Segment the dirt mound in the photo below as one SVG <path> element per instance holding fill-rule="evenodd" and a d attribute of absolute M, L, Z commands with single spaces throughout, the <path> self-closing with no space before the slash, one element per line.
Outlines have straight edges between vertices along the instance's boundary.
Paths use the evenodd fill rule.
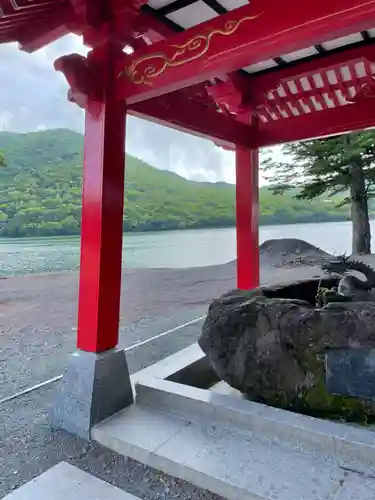
<path fill-rule="evenodd" d="M 278 267 L 292 266 L 291 267 L 306 265 L 309 266 L 320 266 L 322 260 L 333 257 L 321 249 L 303 240 L 291 238 L 284 238 L 282 239 L 274 239 L 268 240 L 261 244 L 259 248 L 262 263 Z"/>

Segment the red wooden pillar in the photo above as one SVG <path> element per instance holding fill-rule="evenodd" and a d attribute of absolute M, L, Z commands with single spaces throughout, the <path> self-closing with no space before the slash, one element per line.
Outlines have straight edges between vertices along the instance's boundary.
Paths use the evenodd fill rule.
<path fill-rule="evenodd" d="M 248 149 L 243 147 L 237 146 L 236 151 L 236 219 L 237 241 L 237 285 L 239 289 L 247 290 L 255 288 L 259 286 L 259 153 L 258 149 Z"/>
<path fill-rule="evenodd" d="M 118 91 L 118 79 L 115 73 L 115 60 L 123 54 L 121 48 L 109 43 L 93 51 L 91 55 L 102 70 L 104 86 L 101 102 L 89 101 L 86 107 L 85 129 L 83 190 L 81 248 L 77 347 L 82 350 L 97 353 L 113 348 L 118 342 L 119 317 L 121 282 L 124 186 L 125 154 L 125 104 L 117 99 Z"/>

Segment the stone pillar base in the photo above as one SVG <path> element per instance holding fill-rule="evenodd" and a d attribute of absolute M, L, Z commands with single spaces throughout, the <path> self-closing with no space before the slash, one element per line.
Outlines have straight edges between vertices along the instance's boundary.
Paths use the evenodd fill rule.
<path fill-rule="evenodd" d="M 58 390 L 57 397 L 51 412 L 50 422 L 53 429 L 62 429 L 88 440 L 90 439 L 90 432 L 92 427 L 133 403 L 133 394 L 124 350 L 114 349 L 98 354 L 82 351 L 77 351 L 71 355 Z"/>

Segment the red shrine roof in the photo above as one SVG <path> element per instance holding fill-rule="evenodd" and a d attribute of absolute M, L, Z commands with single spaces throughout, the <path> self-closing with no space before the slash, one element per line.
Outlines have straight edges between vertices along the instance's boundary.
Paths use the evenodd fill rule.
<path fill-rule="evenodd" d="M 248 4 L 249 0 L 192 0 L 188 1 L 178 0 L 171 1 L 167 0 L 148 0 L 148 6 L 143 8 L 152 14 L 163 23 L 170 27 L 171 31 L 179 32 L 197 25 Z M 349 46 L 359 45 L 374 41 L 375 33 L 375 23 L 374 28 L 360 33 L 354 33 L 349 36 L 324 42 L 316 46 L 307 47 L 302 50 L 288 54 L 280 54 L 280 57 L 268 60 L 242 68 L 246 73 L 253 74 L 258 74 L 271 70 L 275 70 L 283 68 L 297 62 L 308 59 L 317 58 L 330 52 L 340 50 Z"/>
<path fill-rule="evenodd" d="M 251 116 L 258 116 L 260 126 L 266 126 L 272 137 L 272 125 L 289 122 L 289 118 L 320 114 L 324 110 L 341 109 L 351 105 L 355 96 L 374 83 L 375 67 L 375 57 L 371 56 L 373 49 L 375 55 L 375 15 L 374 27 L 339 38 L 321 40 L 319 44 L 289 53 L 281 53 L 276 57 L 245 66 L 234 73 L 240 77 L 242 88 L 251 87 Z M 25 50 L 32 51 L 66 34 L 74 16 L 74 8 L 83 0 L 0 0 L 0 42 L 18 42 Z M 159 32 L 156 38 L 150 37 L 150 42 L 156 42 L 249 4 L 248 0 L 151 0 L 140 8 L 152 22 L 152 33 Z M 220 75 L 214 80 L 176 91 L 177 94 L 213 109 L 217 109 L 239 120 L 238 112 L 230 107 L 226 101 L 228 94 L 222 96 L 219 83 L 226 80 L 226 75 Z M 288 140 L 290 135 L 281 133 L 276 142 Z M 118 3 L 130 4 L 131 0 L 118 0 Z M 328 128 L 332 134 L 335 128 Z M 262 5 L 268 5 L 263 0 Z M 346 54 L 341 59 L 340 54 Z"/>
<path fill-rule="evenodd" d="M 255 112 L 263 123 L 311 113 L 317 111 L 348 105 L 365 83 L 372 83 L 375 72 L 375 64 L 364 57 L 357 57 L 351 61 L 332 66 L 325 64 L 325 56 L 339 53 L 347 49 L 364 47 L 375 43 L 375 22 L 374 28 L 339 38 L 326 41 L 314 46 L 310 46 L 292 53 L 282 54 L 275 58 L 244 67 L 240 72 L 252 82 L 252 77 L 278 73 L 290 68 L 289 76 L 282 78 L 275 89 L 274 78 L 269 79 L 269 88 L 267 92 L 267 79 L 263 80 L 261 95 L 255 96 Z M 248 4 L 248 0 L 192 0 L 188 1 L 150 0 L 144 9 L 170 28 L 172 32 L 180 32 Z M 313 69 L 300 75 L 297 64 L 303 62 L 312 62 Z M 292 67 L 296 67 L 294 75 Z M 263 98 L 266 90 L 266 99 Z"/>
<path fill-rule="evenodd" d="M 0 0 L 0 43 L 13 42 L 22 42 L 30 33 L 45 30 L 49 30 L 57 28 L 61 29 L 71 9 L 70 0 Z"/>
<path fill-rule="evenodd" d="M 71 5 L 75 1 L 65 0 L 0 0 L 0 43 L 17 42 L 23 38 L 24 33 L 36 24 L 39 30 L 53 25 L 60 26 L 64 24 L 68 14 L 72 11 Z M 248 0 L 149 0 L 147 4 L 140 9 L 150 14 L 167 27 L 171 35 L 175 32 L 180 32 L 248 4 Z M 272 70 L 276 70 L 294 64 L 303 60 L 317 58 L 350 46 L 358 46 L 375 42 L 375 24 L 374 28 L 344 37 L 323 42 L 319 45 L 313 46 L 288 54 L 281 54 L 276 58 L 268 60 L 242 68 L 246 73 L 257 74 Z"/>

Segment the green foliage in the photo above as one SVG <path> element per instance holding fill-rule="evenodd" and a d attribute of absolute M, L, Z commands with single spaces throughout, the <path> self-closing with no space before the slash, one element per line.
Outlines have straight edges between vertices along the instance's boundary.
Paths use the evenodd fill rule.
<path fill-rule="evenodd" d="M 317 222 L 339 221 L 348 220 L 350 216 L 347 207 L 337 207 L 333 200 L 324 196 L 319 197 L 313 201 L 296 198 L 298 191 L 297 189 L 292 189 L 279 196 L 275 196 L 273 187 L 268 188 L 264 187 L 260 189 L 260 224 L 266 225 Z"/>
<path fill-rule="evenodd" d="M 0 151 L 0 167 L 6 167 L 6 163 L 5 158 L 3 152 Z"/>
<path fill-rule="evenodd" d="M 357 133 L 353 133 L 349 135 L 336 136 L 328 139 L 321 139 L 285 145 L 282 150 L 285 155 L 292 159 L 288 162 L 275 162 L 268 159 L 264 166 L 265 173 L 272 171 L 272 179 L 277 181 L 272 188 L 273 193 L 281 195 L 292 188 L 299 188 L 295 193 L 296 199 L 313 199 L 327 192 L 330 198 L 340 194 L 339 204 L 345 204 L 351 201 L 347 194 L 352 184 L 351 169 L 353 165 L 361 166 L 365 175 L 366 183 L 366 193 L 368 198 L 374 196 L 375 168 L 375 131 L 365 131 Z"/>
<path fill-rule="evenodd" d="M 59 129 L 27 134 L 0 132 L 0 149 L 4 152 L 7 168 L 0 169 L 0 224 L 6 222 L 2 227 L 0 235 L 12 237 L 68 235 L 79 234 L 81 210 L 82 164 L 82 136 L 71 131 Z M 171 172 L 158 170 L 127 154 L 124 231 L 138 231 L 233 226 L 235 222 L 235 190 L 233 185 L 222 183 L 213 184 L 189 181 Z M 260 191 L 261 211 L 261 224 L 272 224 L 342 220 L 347 218 L 347 209 L 336 209 L 330 200 L 318 199 L 313 202 L 294 199 L 292 194 L 288 193 L 281 197 L 275 197 L 269 189 L 263 187 Z"/>

